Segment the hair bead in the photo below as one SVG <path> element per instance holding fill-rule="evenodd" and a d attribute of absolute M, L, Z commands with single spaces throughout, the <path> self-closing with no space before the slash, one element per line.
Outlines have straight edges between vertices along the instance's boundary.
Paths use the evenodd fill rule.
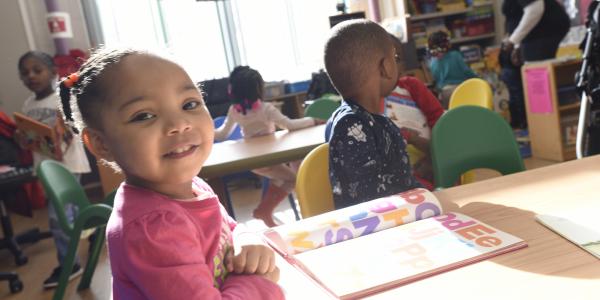
<path fill-rule="evenodd" d="M 79 74 L 77 73 L 72 73 L 64 79 L 64 83 L 65 87 L 70 88 L 79 80 Z"/>

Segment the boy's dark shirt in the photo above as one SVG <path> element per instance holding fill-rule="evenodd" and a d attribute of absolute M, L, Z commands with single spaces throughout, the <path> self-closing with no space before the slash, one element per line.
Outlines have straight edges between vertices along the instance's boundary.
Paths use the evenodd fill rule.
<path fill-rule="evenodd" d="M 326 127 L 326 140 L 329 144 L 329 175 L 333 191 L 334 204 L 336 209 L 395 194 L 421 186 L 413 177 L 408 156 L 405 149 L 406 145 L 398 127 L 387 117 L 370 113 L 357 104 L 350 100 L 343 100 L 341 106 L 336 110 L 328 121 Z"/>

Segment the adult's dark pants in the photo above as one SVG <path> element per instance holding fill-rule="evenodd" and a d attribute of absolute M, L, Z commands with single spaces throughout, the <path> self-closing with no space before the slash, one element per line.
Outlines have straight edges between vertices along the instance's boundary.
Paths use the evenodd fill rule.
<path fill-rule="evenodd" d="M 514 128 L 526 128 L 527 126 L 526 113 L 521 73 L 519 68 L 515 67 L 503 67 L 501 70 L 500 79 L 506 84 L 509 94 L 509 108 L 511 119 L 511 126 Z"/>

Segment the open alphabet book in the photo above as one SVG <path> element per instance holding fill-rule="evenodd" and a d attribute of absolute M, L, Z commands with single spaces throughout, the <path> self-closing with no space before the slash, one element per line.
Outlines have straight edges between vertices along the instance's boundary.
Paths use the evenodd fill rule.
<path fill-rule="evenodd" d="M 442 213 L 442 206 L 432 193 L 424 189 L 416 189 L 388 197 L 374 200 L 267 230 L 264 234 L 268 243 L 290 263 L 335 297 L 342 299 L 353 299 L 366 296 L 393 287 L 408 283 L 527 246 L 523 240 L 494 228 L 470 217 L 457 213 Z"/>

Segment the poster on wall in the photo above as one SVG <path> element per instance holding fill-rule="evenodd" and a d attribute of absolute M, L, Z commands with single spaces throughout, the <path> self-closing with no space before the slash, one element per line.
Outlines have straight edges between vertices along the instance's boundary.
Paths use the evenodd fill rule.
<path fill-rule="evenodd" d="M 50 34 L 52 38 L 73 38 L 70 16 L 67 12 L 51 12 L 47 14 L 47 22 Z"/>

